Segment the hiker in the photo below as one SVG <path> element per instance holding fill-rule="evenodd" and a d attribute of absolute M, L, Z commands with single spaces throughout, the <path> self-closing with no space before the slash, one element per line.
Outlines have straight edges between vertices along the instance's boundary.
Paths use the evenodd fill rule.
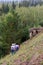
<path fill-rule="evenodd" d="M 18 45 L 16 45 L 16 51 L 18 51 L 20 46 Z"/>
<path fill-rule="evenodd" d="M 13 44 L 11 46 L 11 53 L 14 54 L 16 50 L 16 46 L 17 45 Z"/>
<path fill-rule="evenodd" d="M 30 34 L 30 40 L 32 37 L 32 31 Z"/>

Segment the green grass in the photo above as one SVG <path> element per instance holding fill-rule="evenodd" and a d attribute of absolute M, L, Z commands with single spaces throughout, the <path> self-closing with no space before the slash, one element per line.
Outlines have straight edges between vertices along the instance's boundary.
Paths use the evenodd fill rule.
<path fill-rule="evenodd" d="M 18 61 L 17 62 L 18 59 L 21 60 L 21 63 L 27 61 L 29 61 L 35 53 L 38 54 L 38 55 L 43 53 L 43 33 L 41 33 L 35 36 L 35 37 L 30 40 L 25 41 L 20 47 L 19 51 L 17 52 L 15 52 L 17 53 L 12 56 L 11 54 L 10 54 L 5 57 L 1 59 L 0 60 L 0 65 L 3 65 L 1 64 L 5 65 L 3 63 L 6 63 L 6 65 L 16 65 L 20 65 L 17 63 Z M 15 60 L 16 60 L 16 63 L 14 64 Z M 41 65 L 43 62 L 43 60 L 42 62 Z"/>

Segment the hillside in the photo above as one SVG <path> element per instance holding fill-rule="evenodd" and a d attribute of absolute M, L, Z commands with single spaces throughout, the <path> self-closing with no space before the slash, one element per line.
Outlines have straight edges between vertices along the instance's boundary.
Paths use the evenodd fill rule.
<path fill-rule="evenodd" d="M 19 51 L 17 52 L 12 56 L 11 54 L 9 55 L 8 55 L 2 59 L 0 59 L 0 65 L 43 65 L 43 33 L 39 33 L 39 34 L 35 36 L 35 37 L 30 40 L 25 41 L 20 47 Z"/>

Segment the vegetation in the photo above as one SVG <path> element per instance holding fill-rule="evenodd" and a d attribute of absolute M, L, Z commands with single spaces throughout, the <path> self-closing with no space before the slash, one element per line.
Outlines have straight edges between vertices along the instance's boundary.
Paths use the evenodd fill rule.
<path fill-rule="evenodd" d="M 20 64 L 22 65 L 28 63 L 28 65 L 29 65 L 29 60 L 31 62 L 32 59 L 32 64 L 30 64 L 30 65 L 33 65 L 33 63 L 38 63 L 38 65 L 40 64 L 40 65 L 43 65 L 43 60 L 41 58 L 43 58 L 43 56 L 41 56 L 41 58 L 40 58 L 40 55 L 42 55 L 43 54 L 43 33 L 38 34 L 37 36 L 30 40 L 30 39 L 23 43 L 20 47 L 19 51 L 15 54 L 13 56 L 11 54 L 6 56 L 6 57 L 4 57 L 3 59 L 0 59 L 0 65 L 5 64 L 5 65 L 9 64 L 9 65 L 20 65 Z M 39 60 L 37 60 L 38 58 Z M 25 51 L 24 51 L 25 50 Z M 39 58 L 40 58 L 40 59 Z M 40 60 L 41 59 L 41 60 Z"/>
<path fill-rule="evenodd" d="M 0 17 L 0 37 L 2 37 L 0 40 L 0 46 L 1 50 L 0 48 L 1 54 L 0 52 L 0 57 L 4 56 L 9 53 L 11 44 L 14 43 L 18 43 L 19 44 L 24 41 L 28 39 L 29 37 L 28 29 L 25 25 L 24 27 L 24 24 L 22 25 L 20 17 L 18 14 L 18 12 L 17 14 L 13 8 L 10 9 L 12 10 L 9 10 L 9 13 L 8 11 L 6 15 L 4 11 L 8 10 L 3 8 L 1 9 L 5 9 L 3 11 L 3 13 Z M 2 6 L 3 6 L 3 5 L 2 4 Z M 23 41 L 23 39 L 24 39 L 24 40 Z M 6 52 L 7 51 L 9 52 Z M 4 54 L 3 55 L 3 53 L 4 53 Z"/>
<path fill-rule="evenodd" d="M 8 4 L 4 4 L 3 2 L 2 7 L 2 13 L 8 13 L 9 12 L 9 8 Z"/>
<path fill-rule="evenodd" d="M 35 7 L 34 6 L 32 7 L 24 7 L 18 8 L 17 6 L 16 11 L 20 16 L 23 24 L 24 24 L 28 27 L 39 27 L 41 22 L 43 23 L 43 13 L 42 15 L 43 11 L 43 6 L 39 6 L 39 5 Z"/>
<path fill-rule="evenodd" d="M 1 8 L 0 9 L 0 13 L 1 11 L 0 16 L 0 57 L 2 57 L 9 53 L 11 44 L 14 43 L 20 44 L 28 39 L 29 39 L 29 28 L 34 27 L 39 27 L 43 25 L 39 24 L 43 22 L 43 6 L 39 6 L 39 5 L 35 7 L 34 6 L 32 7 L 20 7 L 20 9 L 17 5 L 16 7 L 13 1 L 12 5 L 6 4 L 2 4 Z M 8 52 L 7 53 L 7 51 L 8 51 Z"/>
<path fill-rule="evenodd" d="M 21 6 L 25 7 L 34 6 L 41 5 L 39 6 L 43 5 L 43 1 L 41 0 L 21 0 L 20 4 L 19 2 L 19 7 L 23 7 Z"/>

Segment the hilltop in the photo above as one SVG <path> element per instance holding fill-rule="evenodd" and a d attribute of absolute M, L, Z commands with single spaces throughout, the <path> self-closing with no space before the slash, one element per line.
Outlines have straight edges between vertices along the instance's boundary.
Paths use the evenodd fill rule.
<path fill-rule="evenodd" d="M 1 59 L 0 60 L 0 65 L 43 65 L 43 33 L 40 33 L 34 37 L 33 38 L 26 41 L 22 44 L 21 45 L 19 51 L 17 52 L 12 56 L 11 54 L 6 56 L 7 57 L 5 57 Z"/>

